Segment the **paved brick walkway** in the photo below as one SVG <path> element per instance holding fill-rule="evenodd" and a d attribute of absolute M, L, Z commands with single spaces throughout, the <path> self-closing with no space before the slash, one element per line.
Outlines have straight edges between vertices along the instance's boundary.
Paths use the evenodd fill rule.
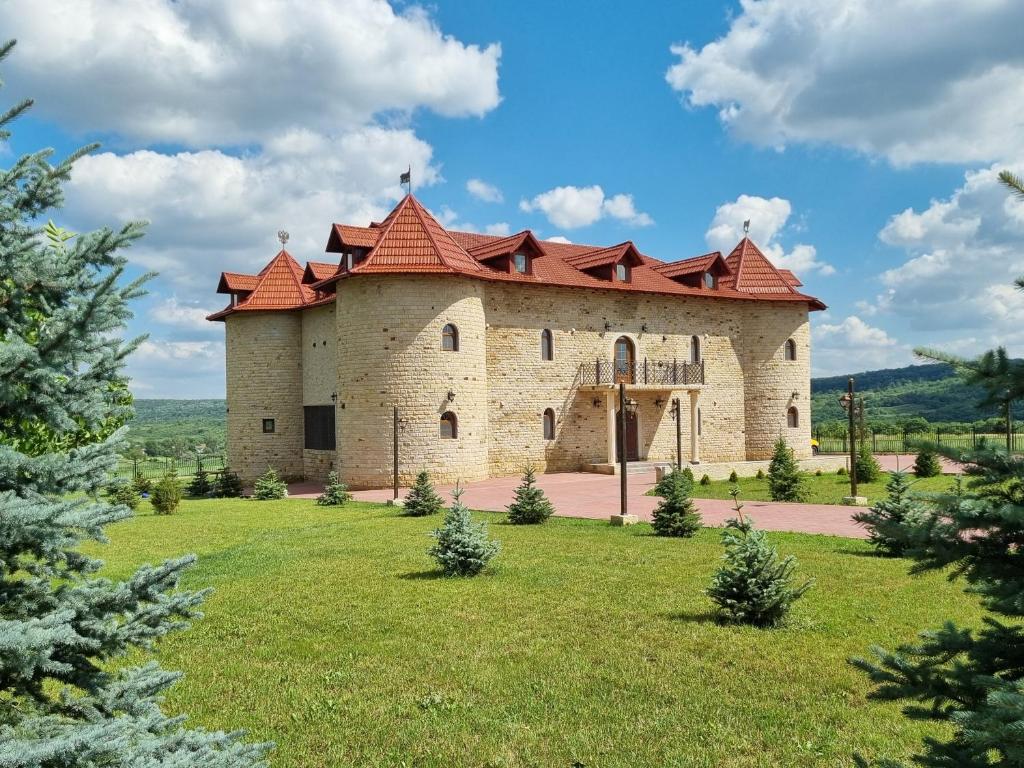
<path fill-rule="evenodd" d="M 607 520 L 610 515 L 619 512 L 619 477 L 584 473 L 554 473 L 538 475 L 538 483 L 553 503 L 559 516 Z M 746 501 L 743 509 L 761 529 L 826 534 L 864 539 L 866 532 L 852 521 L 851 514 L 858 508 L 834 505 L 798 504 Z M 503 511 L 513 498 L 513 491 L 520 481 L 518 475 L 465 484 L 463 500 L 470 508 L 488 511 Z M 649 520 L 658 501 L 656 497 L 643 495 L 654 485 L 654 472 L 628 475 L 629 511 L 643 520 Z M 718 526 L 734 514 L 731 500 L 699 500 L 695 501 L 707 525 Z M 391 489 L 354 492 L 355 498 L 366 501 L 386 501 L 392 497 Z M 313 497 L 319 493 L 320 487 L 312 484 L 295 484 L 289 488 L 292 497 Z M 451 485 L 438 488 L 445 498 L 450 498 Z"/>

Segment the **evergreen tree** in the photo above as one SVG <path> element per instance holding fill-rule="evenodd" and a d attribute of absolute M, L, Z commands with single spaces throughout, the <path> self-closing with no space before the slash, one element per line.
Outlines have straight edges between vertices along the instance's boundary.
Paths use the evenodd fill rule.
<path fill-rule="evenodd" d="M 167 515 L 173 514 L 179 506 L 182 496 L 182 490 L 178 477 L 172 469 L 166 473 L 154 487 L 150 500 L 156 514 Z"/>
<path fill-rule="evenodd" d="M 856 461 L 857 478 L 858 482 L 869 483 L 875 482 L 881 477 L 881 468 L 878 461 L 873 455 L 869 444 L 866 440 L 862 440 L 858 450 Z"/>
<path fill-rule="evenodd" d="M 257 500 L 278 500 L 287 497 L 287 486 L 280 478 L 276 470 L 271 467 L 255 481 L 253 492 L 253 498 Z"/>
<path fill-rule="evenodd" d="M 241 496 L 243 491 L 242 483 L 239 475 L 227 467 L 225 467 L 214 485 L 213 494 L 220 498 L 237 498 Z"/>
<path fill-rule="evenodd" d="M 352 496 L 348 489 L 347 485 L 339 481 L 337 473 L 331 470 L 328 475 L 328 481 L 323 492 L 316 500 L 317 505 L 326 506 L 339 506 L 344 504 L 351 500 Z"/>
<path fill-rule="evenodd" d="M 112 504 L 123 505 L 133 511 L 136 510 L 141 501 L 140 495 L 134 485 L 123 479 L 116 479 L 107 485 L 106 495 Z"/>
<path fill-rule="evenodd" d="M 554 508 L 544 493 L 542 489 L 536 486 L 535 471 L 532 467 L 527 467 L 524 472 L 523 480 L 515 492 L 515 500 L 507 507 L 508 521 L 513 524 L 535 524 L 545 522 L 554 512 Z"/>
<path fill-rule="evenodd" d="M 106 542 L 103 528 L 132 514 L 126 506 L 112 506 L 98 495 L 114 466 L 126 430 L 106 428 L 131 414 L 116 392 L 124 392 L 123 361 L 139 343 L 121 340 L 130 300 L 141 294 L 141 281 L 123 284 L 126 260 L 120 251 L 143 233 L 140 224 L 74 236 L 53 225 L 42 231 L 37 223 L 62 204 L 62 185 L 68 181 L 73 165 L 90 147 L 53 166 L 49 150 L 23 156 L 0 174 L 0 519 L 0 765 L 32 768 L 170 766 L 238 767 L 263 765 L 264 746 L 242 744 L 236 735 L 186 728 L 181 718 L 165 716 L 160 701 L 180 675 L 162 670 L 153 662 L 131 667 L 122 661 L 195 618 L 206 593 L 178 590 L 179 578 L 195 559 L 188 556 L 140 568 L 124 582 L 96 577 L 103 563 L 79 549 L 84 541 Z M 0 139 L 9 138 L 5 127 L 30 106 L 25 101 L 0 116 Z M 14 46 L 0 45 L 1 60 Z"/>
<path fill-rule="evenodd" d="M 813 583 L 810 579 L 799 587 L 792 587 L 792 578 L 798 563 L 792 555 L 780 559 L 775 547 L 768 543 L 764 532 L 756 529 L 752 521 L 744 517 L 741 504 L 738 500 L 738 488 L 730 492 L 734 500 L 737 518 L 727 520 L 722 536 L 725 549 L 724 564 L 715 575 L 707 593 L 718 606 L 721 617 L 726 621 L 762 627 L 775 627 L 785 618 L 793 602 L 802 596 Z"/>
<path fill-rule="evenodd" d="M 202 469 L 198 469 L 187 489 L 188 496 L 195 498 L 205 498 L 212 495 L 213 487 L 209 479 L 208 473 Z"/>
<path fill-rule="evenodd" d="M 452 493 L 454 501 L 441 528 L 431 532 L 436 541 L 427 553 L 436 560 L 447 576 L 472 576 L 478 574 L 499 551 L 499 543 L 488 538 L 486 523 L 473 524 L 470 512 L 460 500 L 463 490 L 457 487 Z"/>
<path fill-rule="evenodd" d="M 424 469 L 418 474 L 414 485 L 404 500 L 404 514 L 411 516 L 426 516 L 438 513 L 443 508 L 443 501 L 436 491 L 431 483 L 429 475 Z"/>
<path fill-rule="evenodd" d="M 920 449 L 916 457 L 914 468 L 915 475 L 919 478 L 925 478 L 939 476 L 942 472 L 942 468 L 936 452 L 932 448 L 925 446 Z"/>
<path fill-rule="evenodd" d="M 653 495 L 664 498 L 668 496 L 677 482 L 681 482 L 687 485 L 687 494 L 691 491 L 694 484 L 694 476 L 690 467 L 686 467 L 681 470 L 677 469 L 673 469 L 659 480 L 654 487 L 653 491 Z"/>
<path fill-rule="evenodd" d="M 916 514 L 921 513 L 921 504 L 911 497 L 909 477 L 904 472 L 892 472 L 887 487 L 887 497 L 869 509 L 855 513 L 853 519 L 868 529 L 870 540 L 879 551 L 890 556 L 901 556 L 907 546 L 905 528 L 908 521 Z"/>
<path fill-rule="evenodd" d="M 918 642 L 890 651 L 875 648 L 875 660 L 853 660 L 876 685 L 872 698 L 906 702 L 904 710 L 910 718 L 934 720 L 946 726 L 924 742 L 922 753 L 913 758 L 918 765 L 975 768 L 1024 764 L 1024 639 L 1024 566 L 1019 543 L 1024 540 L 1024 457 L 1008 454 L 1005 448 L 985 445 L 964 455 L 938 450 L 941 455 L 966 461 L 967 490 L 958 482 L 951 493 L 934 498 L 922 514 L 914 516 L 906 523 L 907 556 L 915 561 L 912 572 L 952 569 L 952 576 L 965 580 L 967 591 L 978 596 L 989 613 L 978 630 L 962 627 L 948 620 L 941 628 L 922 633 Z M 1024 396 L 1024 362 L 1011 360 L 1002 348 L 970 361 L 926 350 L 918 350 L 919 355 L 952 364 L 966 381 L 982 385 L 987 403 L 1007 403 Z M 999 178 L 1024 198 L 1024 182 L 1005 171 Z"/>
<path fill-rule="evenodd" d="M 657 536 L 690 537 L 700 530 L 702 524 L 701 519 L 690 496 L 693 484 L 681 472 L 675 471 L 663 478 L 662 483 L 666 485 L 663 498 L 654 511 L 652 518 L 652 526 Z"/>
<path fill-rule="evenodd" d="M 804 497 L 803 481 L 792 450 L 786 442 L 784 438 L 780 436 L 775 443 L 768 473 L 769 489 L 771 500 L 781 502 L 801 502 Z"/>

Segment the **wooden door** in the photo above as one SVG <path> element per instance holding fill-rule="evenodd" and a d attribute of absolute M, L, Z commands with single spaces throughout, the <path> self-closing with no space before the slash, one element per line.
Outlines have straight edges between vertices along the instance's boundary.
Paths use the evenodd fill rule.
<path fill-rule="evenodd" d="M 615 375 L 615 383 L 619 383 L 623 382 L 629 384 L 634 383 L 635 357 L 635 351 L 632 341 L 626 337 L 620 337 L 615 343 L 614 351 L 615 357 L 614 363 Z"/>
<path fill-rule="evenodd" d="M 636 414 L 630 415 L 627 410 L 625 422 L 626 442 L 626 461 L 639 461 L 639 445 L 638 422 Z M 620 412 L 616 410 L 616 455 L 617 459 L 621 460 L 622 441 L 621 428 Z"/>

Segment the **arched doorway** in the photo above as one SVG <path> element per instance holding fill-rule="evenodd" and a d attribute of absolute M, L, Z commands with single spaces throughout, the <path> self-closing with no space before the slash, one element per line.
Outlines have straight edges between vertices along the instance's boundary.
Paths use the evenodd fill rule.
<path fill-rule="evenodd" d="M 626 461 L 639 461 L 640 457 L 639 452 L 639 440 L 638 419 L 636 413 L 631 414 L 627 408 L 625 421 L 626 443 Z M 617 409 L 615 413 L 616 425 L 616 461 L 620 460 L 622 447 L 622 442 L 620 413 Z"/>
<path fill-rule="evenodd" d="M 630 384 L 634 383 L 635 361 L 635 348 L 632 340 L 627 337 L 623 336 L 617 339 L 614 346 L 614 355 L 615 383 L 623 382 Z"/>

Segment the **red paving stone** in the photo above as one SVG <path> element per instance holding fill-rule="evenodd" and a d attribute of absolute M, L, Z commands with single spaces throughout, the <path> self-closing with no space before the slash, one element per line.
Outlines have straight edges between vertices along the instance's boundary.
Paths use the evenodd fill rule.
<path fill-rule="evenodd" d="M 606 520 L 619 511 L 619 480 L 617 476 L 582 473 L 554 473 L 538 475 L 538 483 L 555 506 L 558 516 Z M 813 504 L 788 504 L 769 502 L 745 501 L 744 510 L 761 528 L 769 530 L 826 534 L 864 539 L 866 533 L 850 518 L 856 507 Z M 465 484 L 462 500 L 472 509 L 502 512 L 512 500 L 514 490 L 521 480 L 516 475 Z M 644 494 L 655 484 L 654 472 L 628 475 L 628 492 L 629 512 L 648 522 L 659 499 Z M 727 519 L 735 516 L 731 501 L 696 499 L 696 504 L 707 525 L 719 526 Z M 393 497 L 391 489 L 354 491 L 356 500 L 383 502 Z M 313 498 L 320 492 L 321 486 L 309 483 L 289 485 L 290 496 L 298 498 Z M 440 486 L 438 491 L 449 500 L 452 486 Z M 404 496 L 407 489 L 400 489 L 400 496 Z"/>

